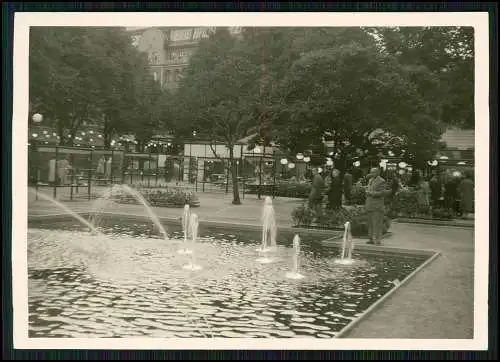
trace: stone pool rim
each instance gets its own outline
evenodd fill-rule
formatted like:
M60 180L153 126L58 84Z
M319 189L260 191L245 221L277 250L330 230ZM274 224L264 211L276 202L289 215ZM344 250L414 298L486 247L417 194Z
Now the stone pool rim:
M391 297L402 287L407 285L418 273L428 266L440 256L441 252L437 250L427 249L414 249L388 246L370 245L364 242L356 244L356 249L364 253L411 255L418 257L426 257L424 261L398 284L383 295L372 304L364 311L341 329L332 339L346 338L344 336L367 317L373 313ZM326 236L317 242L325 246L333 246L337 247L341 245L342 233L339 231L335 231L341 235L331 237L332 230L321 230L304 228L290 227L279 227L279 230L294 233L304 233L310 235ZM259 231L262 226L258 224L240 223L232 221L228 222L217 220L213 220L199 219L204 224L214 227L227 227L236 229L246 231ZM137 214L110 212L103 212L100 214L109 217L122 217L122 219L147 221L150 220L150 216ZM52 220L72 218L72 216L66 213L55 213L51 214L29 215L27 220ZM179 222L180 217L157 217L162 222ZM81 216L87 216L91 213L87 211L85 212L74 212Z

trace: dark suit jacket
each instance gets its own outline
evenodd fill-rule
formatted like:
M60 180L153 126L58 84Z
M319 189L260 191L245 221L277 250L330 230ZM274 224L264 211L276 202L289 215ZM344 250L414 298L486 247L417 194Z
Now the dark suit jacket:
M384 211L384 197L389 196L391 192L388 188L385 180L382 177L378 176L377 177L370 179L366 190L367 192L365 206L366 211ZM368 194L371 193L371 195Z

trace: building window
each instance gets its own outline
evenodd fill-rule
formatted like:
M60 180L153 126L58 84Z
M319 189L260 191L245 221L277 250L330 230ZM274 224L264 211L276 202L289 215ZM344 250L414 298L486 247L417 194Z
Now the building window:
M158 81L158 75L156 71L155 73L154 71L153 76L154 81Z
M180 71L178 68L175 72L175 82L179 82L180 80Z

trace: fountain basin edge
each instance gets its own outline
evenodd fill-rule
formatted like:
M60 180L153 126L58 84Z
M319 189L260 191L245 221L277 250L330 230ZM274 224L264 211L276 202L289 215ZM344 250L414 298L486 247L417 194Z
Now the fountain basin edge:
M349 323L336 334L334 338L348 338L347 336L351 330L375 311L380 307L396 293L402 287L407 285L411 280L414 277L422 270L429 265L441 255L437 250L430 258L426 259L422 264L413 271L396 286L397 287L391 289L376 301L369 307L359 316L353 320Z

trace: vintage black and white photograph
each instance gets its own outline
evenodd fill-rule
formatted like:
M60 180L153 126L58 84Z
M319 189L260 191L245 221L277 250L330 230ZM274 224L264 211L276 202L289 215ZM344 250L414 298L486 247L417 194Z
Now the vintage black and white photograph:
M14 59L14 173L14 216L21 226L13 240L14 263L15 327L23 346L70 348L118 345L122 348L137 348L161 340L196 349L216 342L226 346L298 348L333 348L351 340L353 348L397 348L400 339L420 348L459 348L457 340L474 349L486 348L488 273L488 14L478 13L454 17L450 14L366 14L362 19L347 13L295 16L264 14L205 14L200 18L152 14L108 13L108 19L81 13L37 17L27 12L15 36ZM419 345L418 340L434 340L430 345Z

